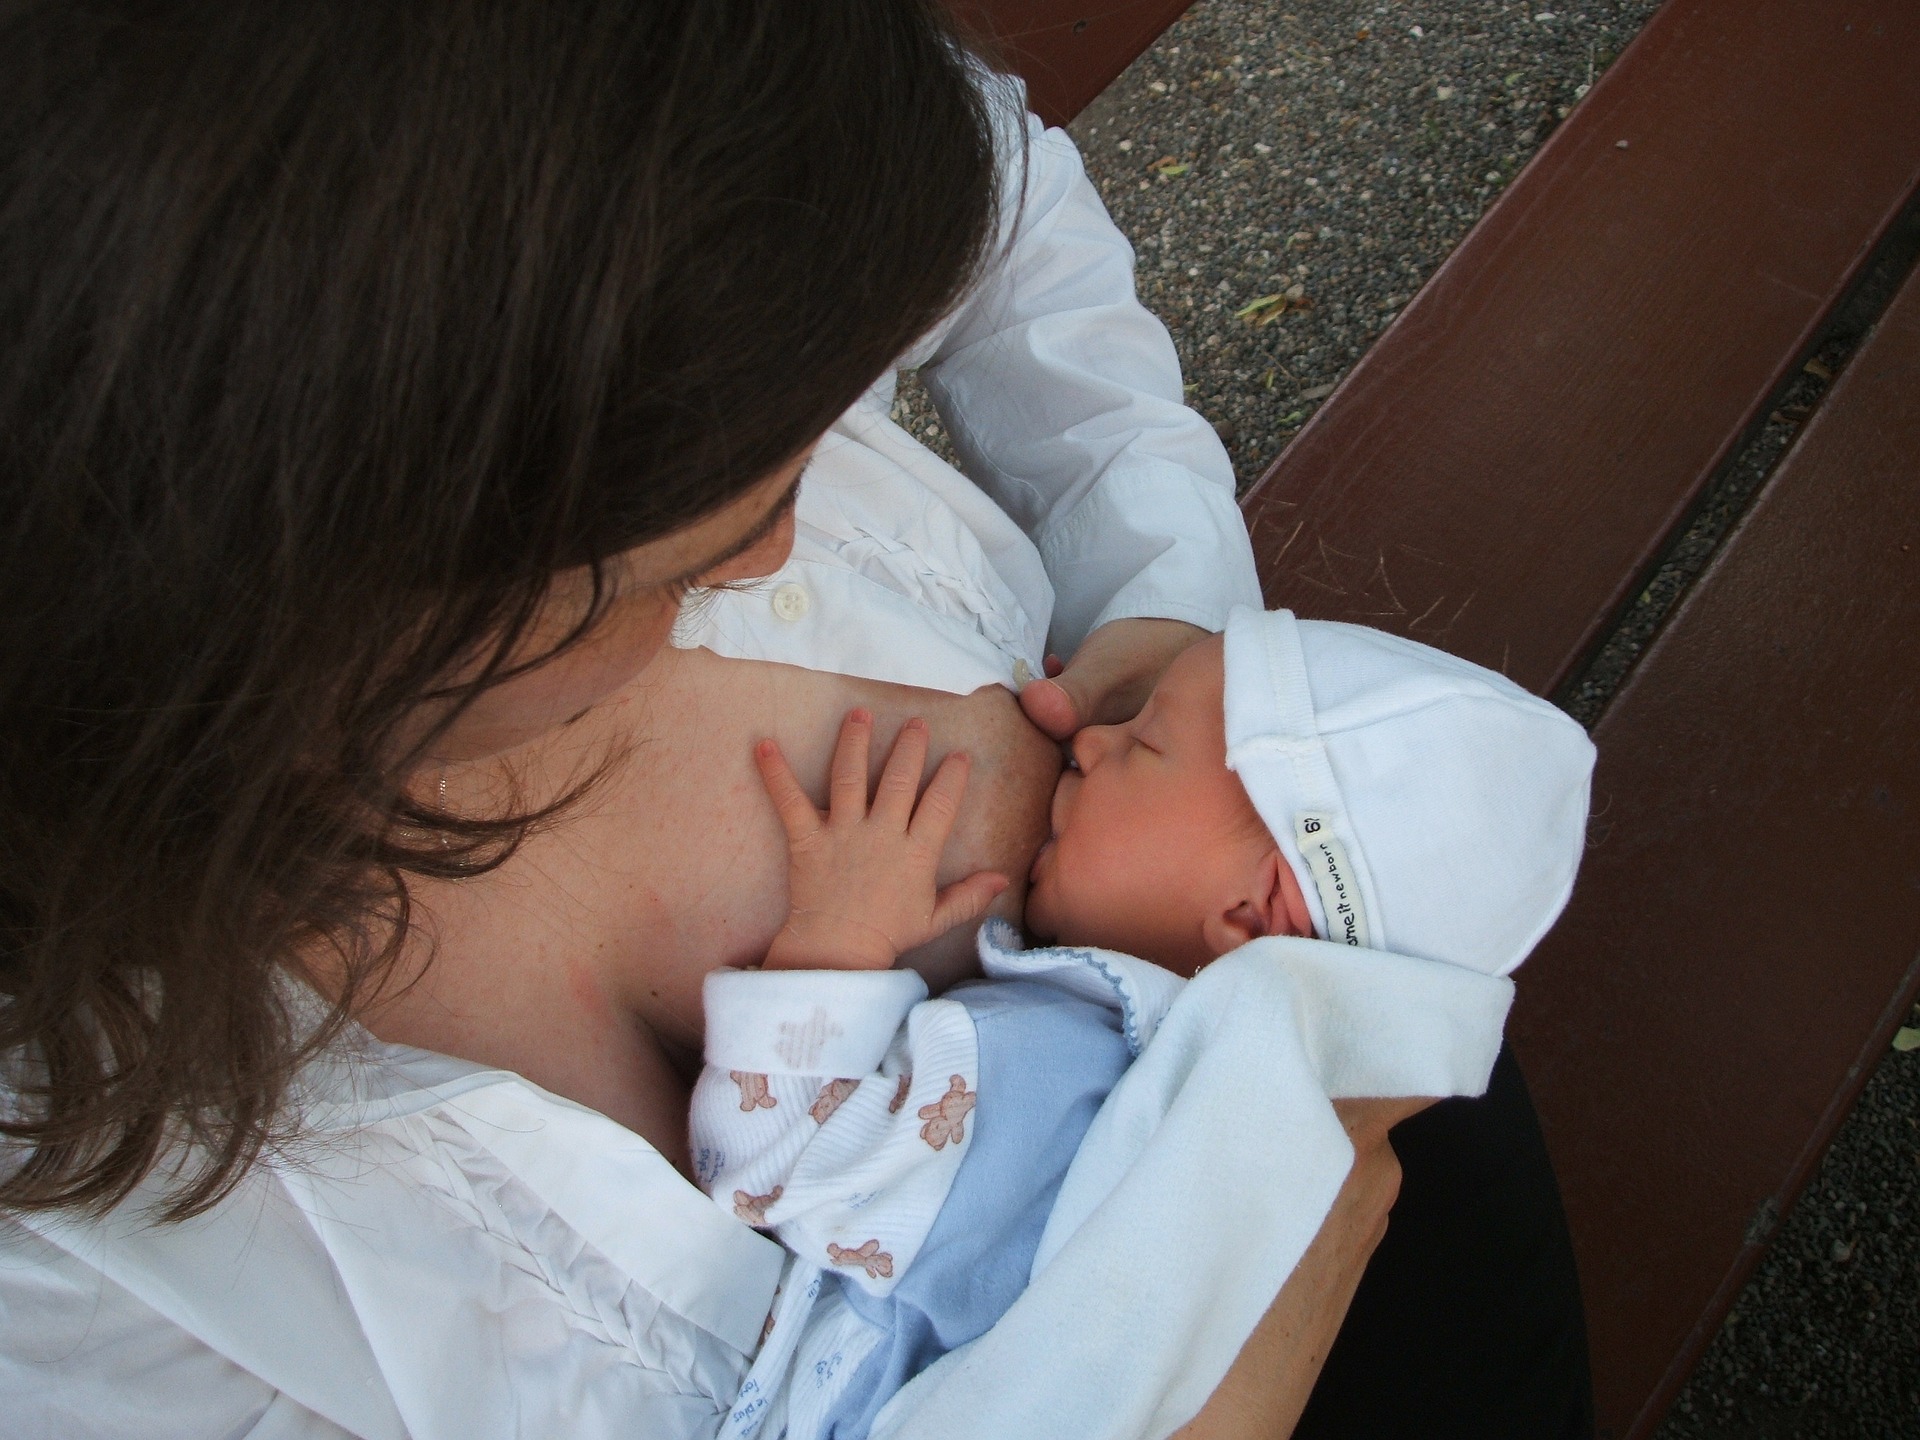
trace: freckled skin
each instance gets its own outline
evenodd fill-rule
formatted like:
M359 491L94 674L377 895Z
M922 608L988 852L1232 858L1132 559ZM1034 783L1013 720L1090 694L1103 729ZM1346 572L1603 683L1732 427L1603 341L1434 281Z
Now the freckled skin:
M569 957L566 963L568 987L574 1003L582 1015L596 1023L596 1028L607 1029L615 1020L613 1007L592 969L579 957Z
M756 739L778 740L802 785L824 804L827 763L841 720L857 704L873 711L875 774L902 723L915 714L928 720L932 742L926 774L953 748L973 755L972 779L940 873L942 885L981 868L998 870L1016 881L990 912L1019 922L1031 859L1048 833L1047 811L1061 762L1059 747L1026 721L1013 694L996 686L963 697L694 651L667 650L621 691L566 729L567 748L548 745L550 776L526 775L528 784L555 783L614 746L628 756L566 822L532 838L506 866L480 883L419 885L419 898L430 920L412 951L421 959L431 936L435 958L416 987L376 1017L376 1034L515 1069L538 1083L610 1113L673 1154L684 1154L685 1077L698 1062L701 980L719 965L758 963L787 914L787 843L751 758ZM971 926L906 957L938 989L974 969ZM602 956L595 992L626 1025L600 1035L594 1005L552 971L583 953Z

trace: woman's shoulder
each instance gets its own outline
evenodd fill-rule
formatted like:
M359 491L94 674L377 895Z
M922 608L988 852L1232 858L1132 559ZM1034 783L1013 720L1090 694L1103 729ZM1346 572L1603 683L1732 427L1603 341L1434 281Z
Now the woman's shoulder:
M142 1216L161 1189L155 1180L103 1221L23 1215L0 1250L47 1249L153 1313L153 1325L195 1336L207 1349L356 1434L423 1434L417 1416L439 1417L429 1432L483 1436L550 1401L556 1416L572 1412L582 1394L604 1396L629 1417L675 1406L711 1417L725 1411L757 1342L783 1262L779 1248L721 1212L640 1137L511 1073L378 1042L359 1032L303 1072L298 1090L301 1142L263 1161L214 1209L178 1225L151 1225Z

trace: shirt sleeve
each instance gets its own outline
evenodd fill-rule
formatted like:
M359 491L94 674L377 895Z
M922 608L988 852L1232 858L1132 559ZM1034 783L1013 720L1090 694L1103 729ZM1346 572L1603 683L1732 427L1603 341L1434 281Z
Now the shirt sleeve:
M690 1120L696 1179L721 1208L753 1226L772 1231L794 1254L875 1294L889 1293L923 1245L965 1152L978 1079L977 1041L966 1008L952 1001L926 1000L925 982L912 971L720 971L707 976L704 994L707 1023L704 1067L695 1087Z
M1005 180L1000 251L960 308L913 356L967 473L1034 538L1057 592L1048 647L1067 656L1101 623L1130 617L1173 617L1217 632L1234 604L1261 605L1260 589L1227 453L1208 422L1184 404L1178 357L1166 329L1135 297L1132 248L1109 216L1065 131L1045 129L1016 92L996 97Z

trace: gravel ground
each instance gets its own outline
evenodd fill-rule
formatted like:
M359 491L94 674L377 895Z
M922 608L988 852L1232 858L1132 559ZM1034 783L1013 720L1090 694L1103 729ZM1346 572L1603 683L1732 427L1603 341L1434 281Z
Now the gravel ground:
M1282 6L1202 0L1085 113L1072 127L1109 207L1137 247L1141 296L1169 323L1191 383L1191 399L1227 439L1242 485L1250 483L1449 251L1655 7L1643 0L1582 3L1578 11L1509 0L1459 0L1429 5L1328 0ZM1285 299L1243 317L1245 309L1277 294Z
M1071 129L1110 211L1137 248L1139 293L1169 326L1187 372L1189 398L1226 439L1242 488L1252 482L1656 7L1650 0L1584 0L1577 10L1509 0L1453 0L1431 4L1303 0L1287 5L1201 0L1080 116ZM930 407L910 391L902 413L916 433L938 445L941 437Z
M1200 1L1072 125L1094 180L1138 253L1139 293L1170 327L1187 374L1189 398L1226 439L1242 488L1252 482L1654 10L1653 0L1434 0ZM1659 1440L1920 1436L1920 1053L1889 1053L1666 1423ZM1562 698L1590 724L1657 622L1719 542L1822 385L1806 376L1725 481L1593 668ZM923 392L903 385L900 419L937 449L947 448ZM1843 332L1819 356L1837 368L1852 340Z

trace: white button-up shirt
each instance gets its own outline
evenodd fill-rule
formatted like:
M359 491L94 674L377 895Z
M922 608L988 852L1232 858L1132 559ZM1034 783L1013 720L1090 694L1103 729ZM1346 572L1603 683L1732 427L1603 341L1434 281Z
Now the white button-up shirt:
M745 1375L785 1261L779 1246L723 1215L647 1142L613 1121L506 1073L359 1034L302 1075L305 1142L297 1156L256 1165L235 1193L205 1215L174 1226L145 1226L138 1211L160 1188L153 1183L104 1223L47 1214L0 1222L0 1391L9 1437L365 1437L369 1440L482 1440L492 1436L689 1437L714 1433Z
M307 1076L315 1141L285 1163L263 1163L213 1212L179 1226L147 1227L132 1204L103 1223L48 1215L0 1221L0 1388L9 1436L361 1437L466 1440L508 1435L679 1439L715 1433L752 1361L785 1258L779 1247L717 1209L637 1135L511 1075L365 1038ZM888 419L895 379L881 382L824 437L802 490L794 558L766 585L700 598L682 618L677 643L955 692L1020 681L1109 619L1162 615L1218 630L1233 604L1260 602L1227 457L1207 423L1182 405L1178 362L1164 329L1133 297L1130 248L1109 220L1068 138L1027 118L1007 130L1028 144L1024 195L1011 196L999 261L962 306L910 355L937 400L971 479L952 470ZM1218 1376L1246 1329L1217 1336Z
M901 360L901 368L918 368L967 473L958 473L889 418L897 376L888 374L823 436L802 482L793 555L776 575L747 589L692 597L675 634L676 644L961 694L992 683L1016 687L1040 672L1047 652L1069 657L1095 627L1120 618L1167 617L1219 631L1234 604L1261 605L1250 542L1235 500L1232 466L1211 425L1184 404L1178 359L1163 325L1133 295L1133 251L1106 213L1068 136L1026 116L1026 192L1006 197L1012 228L995 263L960 307Z

